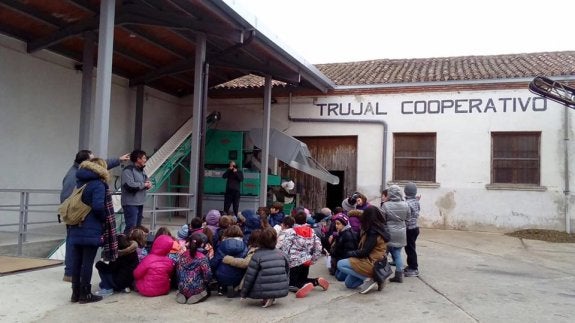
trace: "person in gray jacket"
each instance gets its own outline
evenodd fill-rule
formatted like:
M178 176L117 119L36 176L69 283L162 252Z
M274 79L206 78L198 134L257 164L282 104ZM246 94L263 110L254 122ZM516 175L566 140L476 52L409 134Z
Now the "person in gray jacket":
M62 181L62 189L60 193L60 203L63 203L72 193L77 183L77 179L76 175L80 164L84 161L94 158L92 151L88 150L81 150L76 154L74 162L67 172ZM73 261L71 252L67 251L72 249L68 242L68 236L66 242L65 264L63 281L71 282L72 274L72 265ZM112 158L106 160L108 170L113 168L119 166L121 162L129 160L129 153L116 158ZM67 237L68 235L69 227L67 227ZM60 223L60 215L57 216Z
M388 189L388 194L387 201L384 202L382 206L382 211L385 216L388 230L390 234L390 240L387 245L396 266L395 276L389 280L392 282L403 283L403 262L401 254L401 250L406 244L406 223L411 217L411 210L408 204L404 201L400 187L396 185L391 185Z
M262 230L259 243L259 249L253 254L244 277L244 283L240 294L243 300L247 297L254 299L262 299L262 307L266 308L274 304L275 299L287 296L289 292L289 262L285 255L279 250L275 248L277 240L277 234L274 228L268 227Z
M146 193L153 185L144 171L147 160L147 156L145 152L141 150L134 150L130 155L131 165L126 166L122 172L121 179L121 203L124 213L125 227L124 234L128 235L133 228L141 225L143 217L143 206L146 200Z

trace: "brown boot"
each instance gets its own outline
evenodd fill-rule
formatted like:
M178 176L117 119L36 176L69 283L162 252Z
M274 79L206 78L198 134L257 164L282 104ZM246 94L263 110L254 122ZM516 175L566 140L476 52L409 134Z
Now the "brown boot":
M401 271L395 271L395 276L389 280L391 281L389 282L393 282L402 283L403 281L403 272Z

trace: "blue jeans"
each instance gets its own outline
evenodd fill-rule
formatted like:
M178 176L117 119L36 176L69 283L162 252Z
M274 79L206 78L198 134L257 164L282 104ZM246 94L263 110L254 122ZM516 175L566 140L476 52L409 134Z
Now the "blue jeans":
M114 282L112 273L105 273L101 271L98 271L101 281L99 285L100 289L116 289L117 287Z
M344 273L337 269L336 268L335 277L338 281L345 281L345 279L346 279L348 275Z
M354 289L358 287L363 284L364 280L368 278L368 277L360 274L354 271L349 261L349 258L340 260L337 264L337 269L342 273L348 275L345 279L345 285L347 288Z
M128 235L131 229L137 226L141 225L143 217L143 205L123 205L122 208L123 208L125 224L124 234Z
M402 247L389 247L390 252L395 263L397 273L398 272L402 272L403 270L403 262L401 253L402 249Z

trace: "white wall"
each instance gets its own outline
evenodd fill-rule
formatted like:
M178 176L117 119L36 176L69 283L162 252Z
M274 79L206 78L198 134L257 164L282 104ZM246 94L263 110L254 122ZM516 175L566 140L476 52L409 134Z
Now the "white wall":
M290 104L288 99L280 98L278 103L272 105L272 119L271 126L294 136L325 136L358 135L358 179L357 186L374 204L379 204L380 188L382 180L382 147L386 146L386 185L391 184L393 165L393 132L437 132L436 185L419 184L419 192L422 196L421 225L425 227L451 228L496 231L505 231L520 228L532 228L565 229L564 164L563 117L565 108L559 104L535 96L526 89L522 90L470 91L381 95L310 97L294 97ZM541 131L541 187L537 190L530 190L525 187L500 190L487 189L491 179L491 135L492 131ZM232 130L247 130L252 127L261 127L262 99L244 100L211 100L210 110L219 110L222 114L221 128ZM417 114L406 101L431 101L432 109L444 99L459 105L458 109L446 107L442 113L427 113L419 108ZM384 120L388 126L387 144L383 142L383 128L379 125L360 123L366 120ZM348 105L359 115L343 115L337 107L328 113L328 103L342 104L344 114ZM326 122L288 122L288 114L295 118L309 118ZM572 139L569 143L569 157L572 162L575 157ZM331 123L337 120L358 120L357 124ZM571 125L575 121L574 112L569 111ZM572 169L570 171L570 187L574 185ZM569 200L569 209L573 210L574 202ZM469 101L474 107L470 110ZM442 111L434 109L430 112ZM569 215L573 219L573 211Z

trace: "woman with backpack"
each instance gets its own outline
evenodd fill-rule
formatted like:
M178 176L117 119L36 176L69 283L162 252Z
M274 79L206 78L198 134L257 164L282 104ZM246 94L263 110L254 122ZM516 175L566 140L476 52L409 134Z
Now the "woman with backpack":
M77 302L81 304L100 301L102 297L91 293L91 280L95 256L99 247L104 243L105 260L110 261L116 260L118 252L115 229L115 220L111 198L111 193L107 183L109 176L105 159L95 158L81 163L76 175L78 188L85 185L81 199L84 204L90 206L91 210L80 224L70 226L69 236L73 262L72 269L72 290L71 302Z

